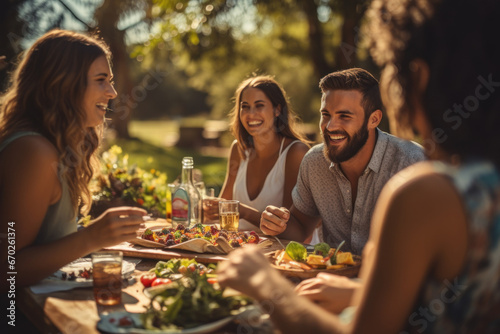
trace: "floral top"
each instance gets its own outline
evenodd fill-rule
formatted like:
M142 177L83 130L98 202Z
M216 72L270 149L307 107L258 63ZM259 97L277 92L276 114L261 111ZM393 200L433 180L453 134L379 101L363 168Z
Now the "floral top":
M469 246L462 271L454 280L441 282L434 280L429 280L424 284L420 300L418 305L408 319L408 328L410 332L427 333L500 333L500 172L493 164L486 162L475 162L465 164L457 168L439 163L435 163L436 170L449 176L463 200L464 206L468 215L469 227Z

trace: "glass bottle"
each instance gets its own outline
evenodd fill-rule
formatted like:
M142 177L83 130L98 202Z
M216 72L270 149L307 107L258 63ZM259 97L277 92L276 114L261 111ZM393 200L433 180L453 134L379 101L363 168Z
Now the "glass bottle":
M182 161L182 179L181 183L174 193L172 199L172 221L185 225L186 227L190 227L198 223L202 223L202 205L200 193L195 186L193 180L193 157L184 157Z

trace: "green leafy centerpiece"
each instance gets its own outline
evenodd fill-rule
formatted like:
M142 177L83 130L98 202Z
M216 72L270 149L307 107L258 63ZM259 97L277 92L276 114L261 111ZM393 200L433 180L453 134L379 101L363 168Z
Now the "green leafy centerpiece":
M144 169L136 165L136 164L129 166L128 161L128 154L124 154L120 146L114 145L108 150L102 153L101 160L101 168L100 172L94 179L92 183L93 195L93 204L90 215L93 218L97 217L108 208L123 205L141 207L145 209L155 217L166 217L167 185L167 175L154 169Z

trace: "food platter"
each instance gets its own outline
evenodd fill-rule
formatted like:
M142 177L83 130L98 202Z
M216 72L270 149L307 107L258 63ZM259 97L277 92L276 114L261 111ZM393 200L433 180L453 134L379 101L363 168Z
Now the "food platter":
M334 274L351 278L358 276L361 265L361 257L357 255L352 255L355 262L355 265L348 265L341 268L335 269L307 269L290 268L286 269L275 265L276 255L280 250L266 253L272 267L276 269L284 276L288 278L305 279L316 277L317 274L322 272Z
M222 237L217 238L212 242L202 238L198 238L192 239L169 246L162 243L144 239L140 234L130 243L148 248L157 248L167 250L175 250L188 251L198 253L227 254L235 249L228 240ZM263 248L268 248L273 244L272 240L263 237L259 237L259 242L254 244L258 247ZM154 233L161 233L162 229L151 228L150 231ZM241 246L244 247L248 244L242 242Z

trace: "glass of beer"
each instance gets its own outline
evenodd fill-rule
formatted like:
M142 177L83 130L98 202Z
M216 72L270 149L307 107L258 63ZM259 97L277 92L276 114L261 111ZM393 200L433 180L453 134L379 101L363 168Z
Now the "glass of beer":
M239 227L239 201L235 200L223 200L218 202L219 208L219 216L220 228L229 231L233 231L237 232Z
M104 305L115 305L121 303L122 273L122 264L123 254L119 251L105 251L101 252L92 253L93 276L94 296L97 304Z

